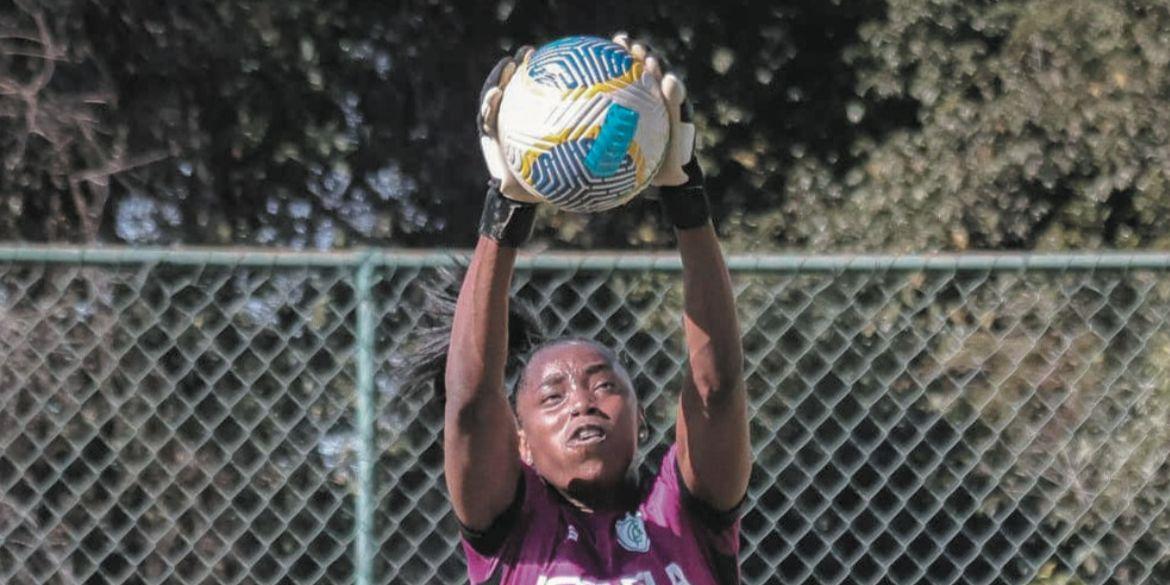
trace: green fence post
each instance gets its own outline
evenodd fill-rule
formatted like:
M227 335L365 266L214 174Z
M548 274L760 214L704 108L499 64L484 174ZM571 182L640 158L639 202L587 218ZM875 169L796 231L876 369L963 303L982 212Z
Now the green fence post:
M376 450L374 443L375 406L374 387L374 313L371 296L373 264L371 253L365 252L357 265L355 285L357 301L356 321L357 332L357 385L356 406L357 444L357 466L355 581L357 585L370 585L373 580L373 519L375 504L373 473Z

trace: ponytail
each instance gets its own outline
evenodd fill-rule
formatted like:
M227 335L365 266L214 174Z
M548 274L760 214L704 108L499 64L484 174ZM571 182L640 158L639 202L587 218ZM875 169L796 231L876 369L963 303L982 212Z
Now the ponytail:
M400 397L411 401L425 397L445 401L445 370L458 292L466 272L466 265L460 264L453 268L440 268L433 280L422 285L423 299L418 327L403 345L404 349L395 359ZM522 366L524 358L544 340L545 335L538 314L528 303L513 297L509 302L508 327L508 358L505 374L510 377Z

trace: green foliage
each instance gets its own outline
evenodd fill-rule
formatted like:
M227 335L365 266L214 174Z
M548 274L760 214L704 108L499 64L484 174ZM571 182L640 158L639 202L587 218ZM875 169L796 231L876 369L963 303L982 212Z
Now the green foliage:
M917 106L917 122L876 141L862 139L850 145L859 162L839 177L819 161L796 165L786 189L791 220L774 232L780 240L812 242L815 248L918 250L985 248L1051 249L1113 247L1170 247L1162 221L1169 212L1170 81L1166 66L1170 59L1170 11L1163 2L1116 2L1089 0L983 2L892 0L883 20L867 22L859 28L860 43L849 51L846 59L857 67L858 112L873 97L912 99ZM840 201L824 194L841 193Z
M660 2L540 3L528 0L471 3L407 0L391 3L248 0L165 3L126 0L3 0L4 38L0 40L0 107L0 234L15 240L282 245L327 248L366 244L409 246L466 245L472 240L485 176L471 126L479 84L498 54L572 33L604 34L623 29L650 41L686 77L702 130L702 157L724 234L735 249L935 251L952 249L1169 248L1170 238L1158 224L1170 211L1166 160L1170 160L1170 7L1157 0L1079 0L794 2ZM620 210L590 217L544 211L537 237L555 247L657 247L671 243L650 196Z

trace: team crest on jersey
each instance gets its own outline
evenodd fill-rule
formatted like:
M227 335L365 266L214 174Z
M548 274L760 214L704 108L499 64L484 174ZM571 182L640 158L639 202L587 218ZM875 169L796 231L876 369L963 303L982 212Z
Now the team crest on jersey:
M636 515L628 513L617 521L615 527L619 544L628 551L645 553L649 551L650 545L650 540L640 513Z

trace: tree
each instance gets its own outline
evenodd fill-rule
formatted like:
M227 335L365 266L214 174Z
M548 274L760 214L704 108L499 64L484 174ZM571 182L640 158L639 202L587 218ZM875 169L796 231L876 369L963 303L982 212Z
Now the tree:
M581 5L514 0L467 4L414 0L391 3L248 0L227 3L199 0L177 4L134 0L6 0L0 48L0 117L5 168L0 181L0 226L6 239L144 244L251 244L327 248L356 245L467 246L474 232L485 175L471 125L480 82L497 57L525 43L538 43L568 34L626 31L653 44L687 80L703 132L702 158L722 230L735 250L909 251L1170 246L1157 223L1170 209L1167 185L1170 38L1168 8L1157 0L1070 0L827 2L606 2ZM621 210L588 217L544 211L536 239L557 248L667 247L671 239L649 194Z
M103 65L83 38L78 38L71 21L52 17L49 6L24 0L10 0L13 16L0 31L0 147L4 172L0 177L0 194L7 208L0 218L4 233L17 234L23 239L48 240L71 238L95 242L109 198L111 178L162 158L158 153L128 153L126 129L110 119L118 97Z
M791 173L783 215L763 214L754 221L763 222L774 242L861 250L1030 249L1170 247L1161 219L1170 211L1167 162L1170 158L1170 79L1166 72L1170 57L1170 12L1164 2L1049 1L977 2L892 0L884 20L870 21L860 28L861 41L847 56L858 72L856 116L864 116L866 101L876 98L912 99L917 106L917 123L873 142L864 137L850 145L859 162L840 178L818 160L800 164Z

